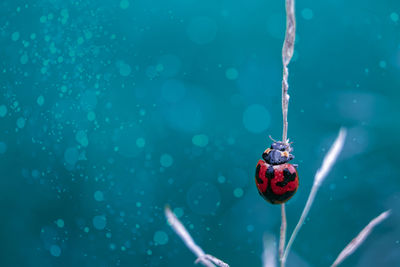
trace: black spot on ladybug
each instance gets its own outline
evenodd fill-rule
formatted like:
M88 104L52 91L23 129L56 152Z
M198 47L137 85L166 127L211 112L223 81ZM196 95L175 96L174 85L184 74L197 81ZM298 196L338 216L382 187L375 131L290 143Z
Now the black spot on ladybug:
M277 182L276 185L280 187L284 187L290 182L295 180L296 176L296 172L291 173L288 168L286 168L283 170L283 174L284 180L280 182Z
M267 168L266 173L265 175L267 179L271 179L274 178L274 170L273 165L272 167L271 165Z
M256 179L259 184L263 184L263 180L259 177L259 174L261 166L259 163L256 168Z
M296 190L292 191L285 192L284 194L279 195L274 193L269 185L266 190L262 195L267 201L273 204L278 204L286 202L289 199L296 193Z

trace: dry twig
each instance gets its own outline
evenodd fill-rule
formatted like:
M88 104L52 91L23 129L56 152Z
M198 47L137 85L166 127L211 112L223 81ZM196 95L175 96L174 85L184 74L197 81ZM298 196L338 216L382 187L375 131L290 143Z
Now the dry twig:
M334 143L331 147L324 159L321 168L317 172L315 176L313 186L302 213L300 218L289 240L282 258L281 257L281 262L285 263L288 255L290 251L292 245L299 231L302 226L304 221L307 216L319 188L324 179L328 174L330 170L334 164L337 158L343 147L346 135L346 131L343 127L339 132L339 133Z
M229 265L211 255L205 253L202 248L197 245L184 226L170 209L167 205L165 208L165 215L171 227L175 232L183 241L188 248L198 257L195 263L200 263L207 267L214 267L214 264L221 267L229 267Z
M353 239L342 251L338 256L334 263L330 267L335 267L341 263L349 256L363 243L375 226L379 224L383 221L389 216L391 211L389 210L384 212L374 219Z
M293 55L294 49L296 26L294 4L294 0L286 0L285 4L286 8L286 27L285 38L282 49L283 76L282 81L282 105L283 127L282 141L287 143L287 135L288 123L287 119L289 99L288 88L288 65ZM280 259L282 259L284 251L286 239L286 230L287 226L285 208L285 204L281 204L281 223L280 234L279 251ZM281 267L284 267L281 260Z
M262 256L263 267L275 267L277 266L276 259L276 246L275 241L273 237L270 237L264 234L263 240L263 244L264 248Z

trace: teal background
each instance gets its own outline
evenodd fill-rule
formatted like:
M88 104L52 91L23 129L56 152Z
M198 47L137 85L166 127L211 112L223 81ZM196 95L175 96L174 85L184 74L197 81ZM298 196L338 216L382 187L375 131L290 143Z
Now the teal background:
M284 1L238 0L80 0L72 1L52 0L20 1L2 0L0 4L0 220L0 266L192 266L195 258L166 224L162 209L168 203L204 250L236 266L261 266L262 240L264 233L278 235L281 209L266 202L258 195L254 182L255 166L265 148L270 145L269 135L278 140L281 135L281 50L285 27ZM294 142L295 163L299 163L300 189L287 206L289 232L293 228L299 217L311 187L314 174L341 126L348 127L348 136L343 153L322 186L305 224L293 246L287 266L328 266L348 242L373 218L386 209L392 209L392 216L377 228L355 254L345 261L344 266L400 266L400 198L399 136L400 94L400 3L394 0L370 1L315 1L305 0L296 2L297 32L294 60L290 64L289 138Z

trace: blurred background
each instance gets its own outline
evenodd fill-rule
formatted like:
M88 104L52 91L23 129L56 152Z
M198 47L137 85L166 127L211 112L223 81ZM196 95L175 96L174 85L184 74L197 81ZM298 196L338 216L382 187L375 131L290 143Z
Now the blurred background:
M264 201L258 194L254 181L255 166L265 148L270 145L269 134L275 139L281 138L281 51L285 27L284 1L260 0L70 0L3 0L0 4L0 200L2 214L0 222L0 266L193 266L194 256L166 224L162 209L168 204L204 249L234 266L261 266L262 240L264 233L277 236L280 223L280 208ZM289 137L294 143L295 163L299 164L300 188L287 205L289 234L295 226L309 193L315 172L342 125L348 128L348 136L343 153L318 193L315 203L294 245L287 266L328 266L349 241L373 218L385 210L392 209L391 217L376 228L369 238L342 266L397 266L400 261L400 169L399 165L400 133L400 4L397 0L351 1L337 0L317 1L305 0L296 2L297 33L294 59L289 66L290 74Z

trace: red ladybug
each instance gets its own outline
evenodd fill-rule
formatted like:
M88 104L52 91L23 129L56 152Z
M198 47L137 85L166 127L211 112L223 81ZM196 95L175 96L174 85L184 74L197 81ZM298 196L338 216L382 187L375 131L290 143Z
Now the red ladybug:
M256 185L260 194L264 199L273 204L279 204L288 201L296 192L299 185L297 165L293 165L287 162L293 159L295 157L290 153L292 150L290 144L281 142L274 142L271 147L265 150L262 156L264 160L259 160L256 169L255 179Z

